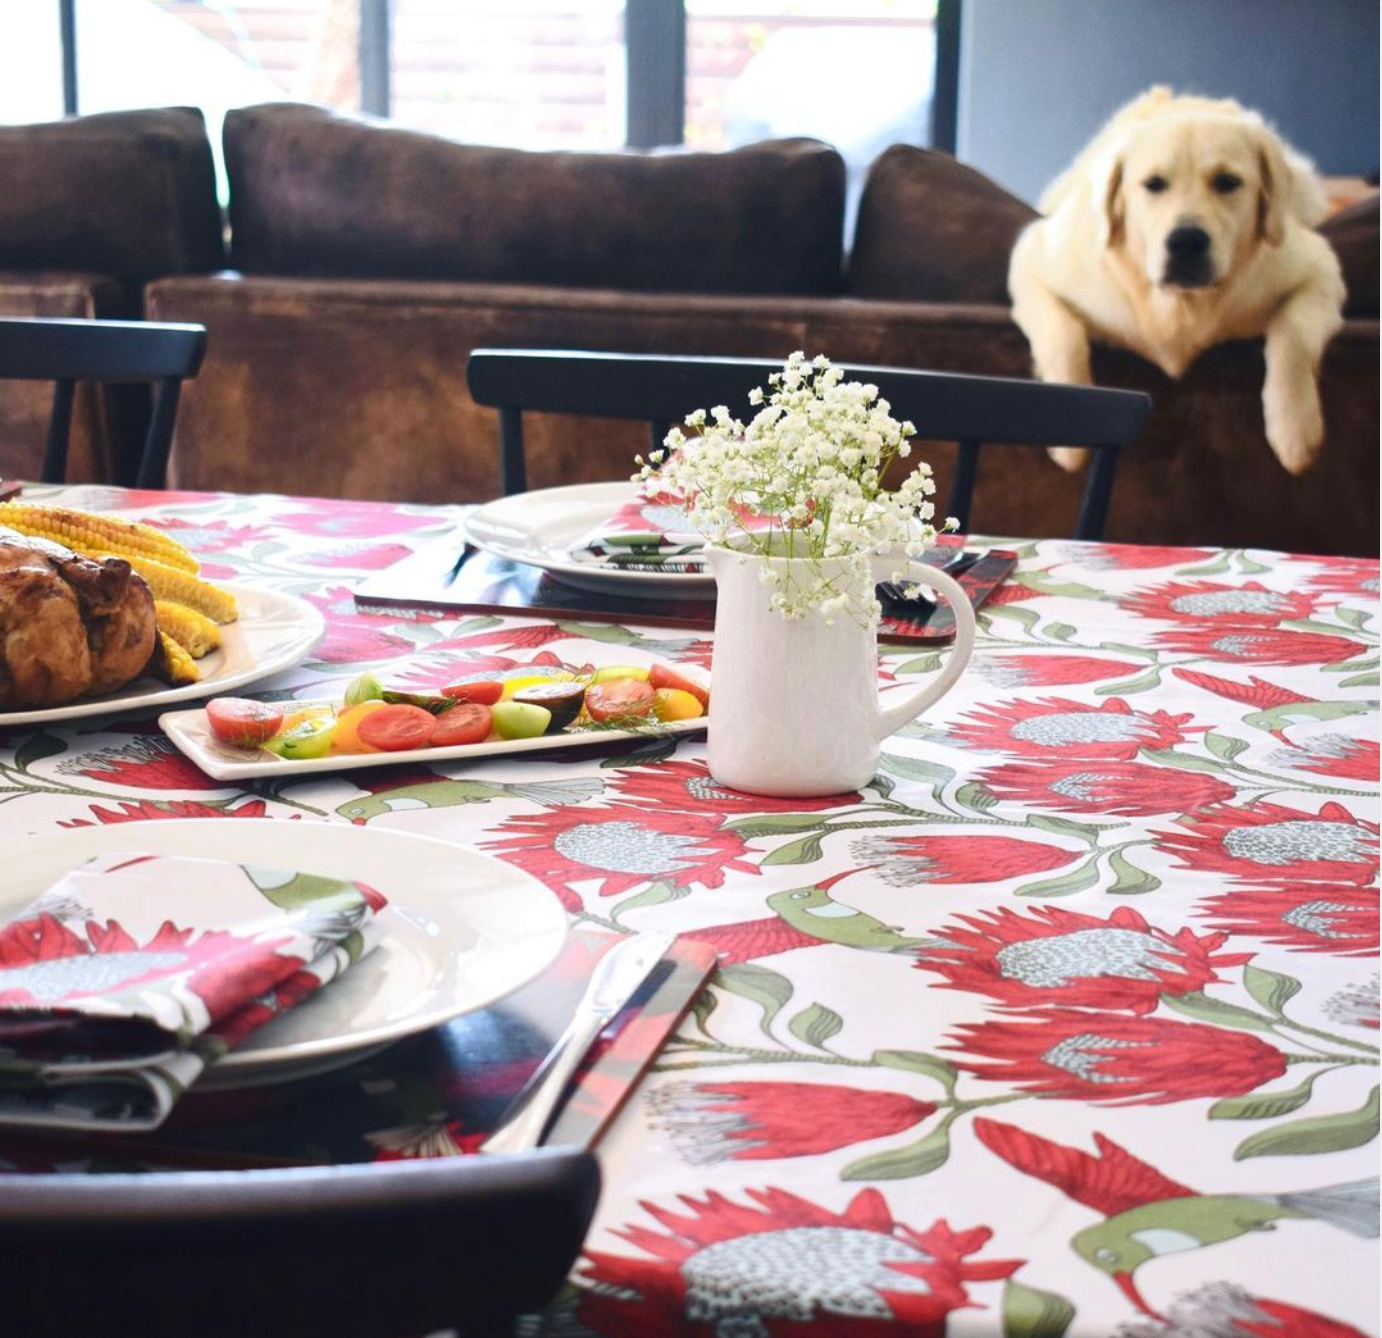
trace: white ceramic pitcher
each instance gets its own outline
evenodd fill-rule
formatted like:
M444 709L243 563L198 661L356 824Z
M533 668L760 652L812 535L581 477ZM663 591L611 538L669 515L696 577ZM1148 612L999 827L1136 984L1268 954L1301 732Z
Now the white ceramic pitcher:
M806 560L749 555L712 545L705 550L718 587L707 758L710 773L719 784L746 792L789 798L835 794L860 789L876 774L882 742L941 698L955 684L972 654L976 620L970 601L953 578L925 564L892 557L875 561L878 580L907 579L944 597L955 612L956 635L940 673L919 687L878 690L876 631L843 613L830 624L814 616L789 621L769 607L770 589L761 579L763 564L801 563Z

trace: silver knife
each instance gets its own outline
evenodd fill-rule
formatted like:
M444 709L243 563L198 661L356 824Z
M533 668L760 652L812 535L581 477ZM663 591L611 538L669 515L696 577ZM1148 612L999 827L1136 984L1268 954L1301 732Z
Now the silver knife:
M516 1153L538 1147L574 1072L604 1028L617 1016L674 943L676 936L669 932L644 932L624 940L608 950L598 963L569 1025L540 1066L505 1111L496 1130L480 1145L480 1152Z

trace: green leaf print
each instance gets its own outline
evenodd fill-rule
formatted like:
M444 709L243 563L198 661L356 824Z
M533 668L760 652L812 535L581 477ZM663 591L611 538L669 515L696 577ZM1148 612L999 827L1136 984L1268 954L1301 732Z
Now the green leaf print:
M788 1024L789 1031L799 1039L816 1048L825 1048L825 1043L840 1032L844 1025L841 1016L830 1008L814 1003L793 1017Z
M794 987L788 978L773 970L751 963L734 963L720 967L712 981L723 989L756 1003L763 1010L759 1029L766 1035L771 1035L771 1023L791 998Z
M1379 1088L1375 1086L1362 1106L1352 1111L1294 1121L1253 1135L1239 1145L1234 1154L1234 1160L1239 1161L1262 1156L1285 1156L1316 1155L1348 1150L1365 1145L1377 1137L1379 1130Z
M1268 1031L1273 1029L1273 1020L1241 1007L1214 999L1198 991L1180 995L1162 994L1162 1001L1168 1008L1200 1022L1241 1030Z
M816 861L822 857L821 835L813 835L789 843L769 853L761 862L761 866L773 866L802 864Z
M1118 849L1110 853L1110 867L1115 875L1115 881L1105 890L1111 895L1139 895L1157 890L1161 885L1161 880L1134 865Z
M1244 986L1255 1001L1274 1015L1280 1017L1285 1004L1302 989L1301 982L1291 976L1250 965L1245 966L1243 978Z
M1065 1298L1057 1294L1029 1287L1010 1279L1005 1282L1002 1303L1002 1338L1063 1338L1076 1312L1075 1307Z
M1243 1097L1221 1099L1212 1105L1209 1112L1210 1119L1257 1120L1273 1119L1299 1109L1308 1102L1314 1083L1324 1069L1311 1074L1296 1087L1276 1092L1250 1094Z
M1204 743L1207 749L1217 757L1229 763L1249 746L1247 742L1232 737L1211 731L1204 736Z
M61 740L51 735L41 732L31 735L16 752L15 765L20 771L27 772L37 762L65 752L67 745Z
M846 1181L903 1179L923 1176L936 1170L948 1160L950 1148L948 1122L943 1124L917 1142L869 1156L850 1163L841 1171L841 1178Z
M946 1060L921 1052L898 1050L878 1050L873 1053L872 1061L878 1065L921 1074L934 1079L942 1085L949 1094L953 1094L958 1078L958 1070Z

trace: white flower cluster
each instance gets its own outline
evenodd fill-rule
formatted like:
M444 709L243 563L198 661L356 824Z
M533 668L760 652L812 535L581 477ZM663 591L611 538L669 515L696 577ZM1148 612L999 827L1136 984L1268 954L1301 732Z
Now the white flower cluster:
M821 617L828 622L841 612L872 627L880 616L872 563L874 556L918 555L935 540L932 473L927 463L917 462L895 490L884 489L883 476L895 459L909 457L913 424L895 420L875 385L843 381L844 372L822 356L809 361L798 351L769 379L770 393L755 388L748 399L758 411L747 424L732 417L724 405L688 415L685 426L699 430L691 438L675 427L665 438L666 450L653 452L634 479L679 499L693 525L713 543L769 558L793 558L805 561L764 563L764 580L771 588L771 605L786 618Z

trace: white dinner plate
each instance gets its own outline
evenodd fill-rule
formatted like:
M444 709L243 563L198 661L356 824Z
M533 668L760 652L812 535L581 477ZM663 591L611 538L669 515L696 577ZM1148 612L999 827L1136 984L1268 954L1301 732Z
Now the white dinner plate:
M408 763L413 765L479 759L671 735L695 734L706 729L709 717L658 723L636 730L602 728L542 735L537 737L388 752L332 754L322 758L289 760L262 749L251 752L222 745L211 731L204 707L161 714L158 723L175 746L209 776L223 780L282 779L295 775L349 771ZM291 702L293 709L338 703Z
M534 978L555 960L567 935L568 917L555 895L530 875L475 850L416 835L336 823L264 819L183 819L73 830L30 836L7 861L0 915L11 919L62 874L95 854L115 850L240 861L251 855L257 863L365 881L389 900L380 917L384 933L378 946L316 995L260 1029L203 1075L197 1089L250 1086L301 1078L348 1064L403 1038L491 1004Z
M235 594L239 615L236 622L221 627L223 646L197 662L202 677L197 683L171 687L151 677L141 678L114 692L49 708L8 712L0 710L0 727L63 721L77 718L144 708L204 697L237 688L292 667L305 659L325 635L325 623L320 611L304 600L285 593L226 584L221 587Z
M629 481L559 487L513 495L488 503L466 516L465 539L479 548L515 562L544 569L568 584L597 593L643 598L712 599L715 581L710 573L616 572L577 559L571 554L592 531L638 495L638 487Z

